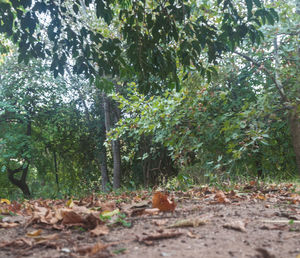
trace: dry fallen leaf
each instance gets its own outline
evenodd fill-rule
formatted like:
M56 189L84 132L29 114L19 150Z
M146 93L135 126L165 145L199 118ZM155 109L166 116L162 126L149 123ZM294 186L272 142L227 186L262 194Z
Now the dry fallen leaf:
M105 225L98 225L97 227L90 231L90 232L92 236L96 236L107 235L109 232L109 228Z
M125 212L128 216L132 217L139 216L145 214L145 208L133 208L135 209L123 210L124 214Z
M143 214L151 215L155 215L159 213L160 210L157 208L153 208L151 209L145 209L143 212Z
M36 243L40 244L47 243L52 240L56 240L60 238L60 234L56 233L54 234L47 235L43 236L40 236L32 237L33 241L34 239Z
M7 199L0 199L0 205L1 203L5 203L9 205L12 203Z
M103 223L100 219L98 214L94 214L92 213L85 216L83 223L85 228L88 229L95 229L98 225Z
M67 224L73 224L82 223L83 221L83 220L82 216L81 216L73 211L64 211L62 212L62 216L63 218L62 223L66 225Z
M137 208L146 208L148 206L149 202L148 200L143 200L145 201L142 201L138 203L134 203L130 205L131 210L132 209Z
M107 211L110 212L114 211L116 208L116 203L111 201L109 202L108 202L101 204L101 209L102 211L107 212Z
M26 235L30 237L34 237L39 236L42 232L42 230L40 229L30 232L29 231Z
M185 227L198 227L198 226L206 224L208 221L207 219L199 218L191 218L189 219L185 219L176 221L175 223L167 227L168 228Z
M23 237L21 238L19 238L11 241L5 242L0 243L0 248L7 247L20 248L24 248L31 247L33 244L33 240L31 239L27 239Z
M105 244L101 243L103 242L99 242L91 246L83 247L77 249L76 252L80 254L81 255L91 256L102 251L106 249L109 245Z
M72 208L74 205L74 203L72 199L70 199L66 202L66 206L69 208Z
M258 194L254 197L257 199L261 200L265 200L268 198L264 195L262 194Z
M225 203L223 204L227 203L231 203L231 202L226 196L223 191L219 190L221 191L217 191L217 193L215 195L214 200L218 202L219 203Z
M0 228L12 228L20 225L21 224L17 223L12 222L14 223L0 222Z
M167 219L162 219L160 220L155 220L154 219L153 224L157 226L161 226L165 225L168 221Z
M120 210L118 209L116 209L112 211L105 211L101 212L101 216L103 217L107 217L107 218L111 217L120 213Z
M161 192L157 192L153 195L152 202L152 208L157 208L161 211L166 212L173 212L175 209L176 205L174 201L174 199L170 200L169 200L167 195L166 195Z
M198 236L192 232L190 231L188 231L187 234L188 237L193 238L197 238Z
M224 229L225 228L231 229L243 232L246 232L245 223L243 221L237 220L239 221L232 221L223 225Z
M27 218L23 216L19 215L15 216L8 216L3 218L2 221L3 222L13 223L17 223L22 224L26 222Z

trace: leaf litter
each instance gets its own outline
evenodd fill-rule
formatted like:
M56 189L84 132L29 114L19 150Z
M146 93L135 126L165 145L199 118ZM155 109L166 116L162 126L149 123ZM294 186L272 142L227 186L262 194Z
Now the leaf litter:
M21 203L0 198L0 257L16 257L20 256L41 257L60 257L68 255L75 257L109 257L113 256L128 257L159 257L165 254L174 257L268 257L297 257L300 253L300 242L299 238L300 226L300 196L293 184L272 185L260 184L255 182L243 185L238 185L228 191L206 186L192 188L186 191L178 191L170 193L161 191L150 192L144 191L125 193L118 195L111 194L105 195L98 195L94 194L81 199L72 198L65 200L26 200ZM155 250L150 246L156 246Z

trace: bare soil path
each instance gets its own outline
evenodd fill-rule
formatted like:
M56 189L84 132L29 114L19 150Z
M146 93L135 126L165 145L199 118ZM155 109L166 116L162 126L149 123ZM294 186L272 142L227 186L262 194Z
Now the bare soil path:
M83 200L36 200L21 204L14 203L8 204L2 200L0 207L0 257L134 257L150 258L155 257L203 257L207 258L246 257L253 257L269 258L273 257L292 258L300 258L300 195L293 185L267 186L247 185L227 192L207 187L195 188L185 192L173 192L177 206L173 212L161 212L151 207L152 193L144 192L125 194L121 196L108 196L104 198L97 196L88 197Z

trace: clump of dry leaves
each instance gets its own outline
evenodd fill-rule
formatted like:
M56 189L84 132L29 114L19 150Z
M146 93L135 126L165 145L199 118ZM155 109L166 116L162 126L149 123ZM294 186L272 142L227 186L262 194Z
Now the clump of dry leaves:
M137 219L153 220L152 226L162 228L158 232L141 236L125 241L137 241L142 244L151 245L161 239L176 238L186 233L190 238L195 237L191 231L183 233L180 228L195 228L209 223L211 214L204 217L195 217L181 218L173 223L168 223L168 217L175 213L181 213L175 209L186 200L194 199L203 204L237 205L244 201L251 200L255 202L267 200L274 202L287 201L294 204L300 204L300 195L290 190L294 187L290 184L280 185L260 185L256 182L251 182L246 185L239 185L230 191L225 191L209 187L194 188L185 192L179 191L172 193L172 198L167 194L159 191L152 193L145 191L134 192L117 196L113 195L93 195L80 199L71 198L64 200L27 200L21 203L15 201L11 202L6 199L0 199L0 228L23 228L26 233L20 238L0 243L0 248L9 249L20 250L20 254L25 254L29 249L45 246L81 256L90 256L101 253L105 257L110 255L108 247L116 244L115 242L107 243L99 242L86 246L77 245L72 249L66 249L60 243L61 238L67 239L73 230L81 230L89 232L91 238L101 236L108 235L112 227L131 227L131 222ZM243 232L247 231L247 222L237 220L223 225L224 228L233 229ZM56 233L46 234L50 230L56 230ZM28 231L29 228L37 228L34 230Z

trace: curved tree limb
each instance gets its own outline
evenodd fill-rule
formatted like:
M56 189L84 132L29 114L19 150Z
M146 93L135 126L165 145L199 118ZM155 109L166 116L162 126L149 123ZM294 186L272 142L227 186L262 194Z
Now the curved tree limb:
M275 77L272 72L268 69L262 64L258 62L252 58L244 54L237 51L234 51L234 53L242 57L248 61L253 63L254 65L258 67L265 72L265 73L274 83L280 95L282 104L286 107L288 102L289 104L289 101L283 90L283 87L281 82L277 79Z

